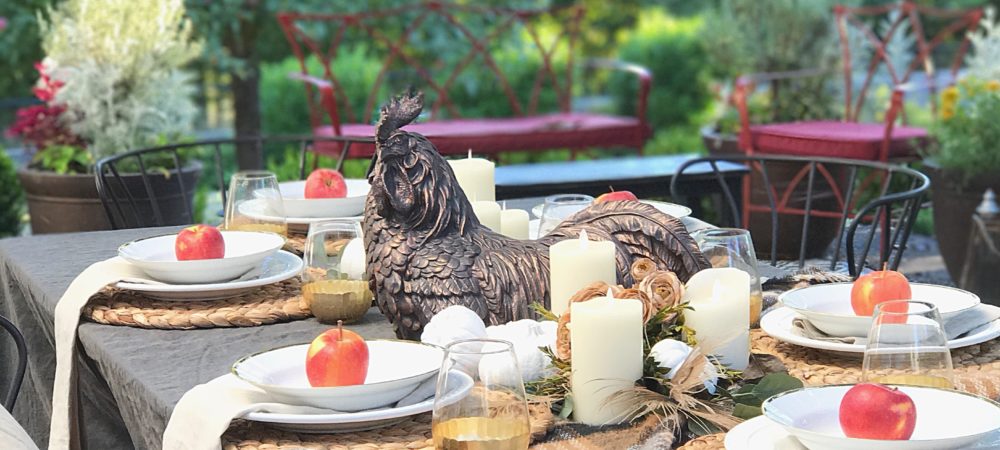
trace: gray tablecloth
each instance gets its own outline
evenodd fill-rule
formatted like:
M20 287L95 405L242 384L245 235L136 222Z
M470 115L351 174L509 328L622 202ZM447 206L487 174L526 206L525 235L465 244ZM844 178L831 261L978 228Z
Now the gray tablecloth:
M110 449L123 448L160 449L162 435L174 405L188 389L228 372L231 363L243 355L288 344L307 342L328 327L312 319L262 327L179 331L150 330L82 322L79 328L80 381L84 444L90 449ZM71 281L90 264L114 256L120 244L137 238L162 234L175 229L140 229L118 231L39 236L0 240L0 282L3 286L0 313L10 318L25 334L29 351L29 366L14 415L41 448L46 447L51 411L51 398L55 365L53 329L55 304ZM361 324L351 327L366 338L394 337L389 324L374 308ZM14 371L16 352L10 340L0 336L0 390L5 390ZM508 202L508 207L526 209L538 203L540 198ZM708 225L696 219L684 219L688 228L700 228Z
M160 449L163 431L175 403L190 388L226 373L233 362L243 355L287 344L307 342L328 327L312 319L262 327L179 331L148 330L83 322L79 328L82 413L84 441L88 449L114 449L123 448ZM55 366L53 329L55 304L73 278L91 263L114 256L120 244L139 237L163 234L162 228L108 232L41 236L0 240L0 282L3 286L0 313L14 321L26 336L30 359L26 378L13 414L40 447L46 447L51 411L51 396ZM351 326L366 338L394 337L388 324L374 308L360 325ZM0 390L6 390L15 367L16 352L12 343L0 333Z

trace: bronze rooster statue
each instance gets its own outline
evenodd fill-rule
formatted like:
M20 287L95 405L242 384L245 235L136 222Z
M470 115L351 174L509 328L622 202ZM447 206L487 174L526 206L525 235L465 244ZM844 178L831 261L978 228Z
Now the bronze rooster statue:
M542 302L548 307L549 271L548 246L560 240L577 237L584 229L592 239L616 242L620 283L632 285L629 269L633 260L641 257L650 258L661 268L673 270L683 282L697 271L710 266L679 220L640 202L612 202L594 205L572 216L550 234L533 241L516 240L496 233L481 225L450 167L431 142L421 135L399 129L419 116L423 106L423 96L419 93L400 96L383 106L376 132L376 151L369 170L370 193L367 197L363 223L370 286L381 311L394 326L397 336L404 339L419 339L424 325L437 313L451 305L463 305L475 312L489 325L534 317L530 303Z

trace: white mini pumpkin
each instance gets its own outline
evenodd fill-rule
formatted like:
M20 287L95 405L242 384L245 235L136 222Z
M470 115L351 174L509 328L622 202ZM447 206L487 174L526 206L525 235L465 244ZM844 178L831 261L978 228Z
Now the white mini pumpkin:
M693 349L684 342L671 339L665 339L653 345L650 351L650 355L660 368L670 368L666 378L671 380L675 377L680 366L686 359ZM705 386L709 393L714 394L716 390L719 374L714 364L709 363L704 366L702 377Z
M491 326L486 329L489 338L512 342L523 380L527 382L536 380L548 375L552 372L549 358L538 348L542 347L555 348L557 323L550 321L539 321L524 319L502 325Z

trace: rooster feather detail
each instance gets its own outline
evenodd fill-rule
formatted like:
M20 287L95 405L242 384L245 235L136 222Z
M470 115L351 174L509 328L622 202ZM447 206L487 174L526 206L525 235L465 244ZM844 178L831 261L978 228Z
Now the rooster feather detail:
M568 218L562 225L538 240L516 240L496 233L483 226L476 217L450 166L424 136L399 129L418 117L423 107L423 94L417 93L396 97L382 108L376 133L376 149L368 174L371 189L366 201L363 223L369 282L380 310L394 326L397 336L407 339L419 339L423 327L437 313L451 305L463 305L475 312L489 325L533 317L531 302L549 303L549 275L548 246L561 240L578 237L583 230L593 239L615 242L621 284L633 285L629 269L633 260L648 257L660 268L674 271L682 281L710 265L679 220L640 202L611 202L594 205Z

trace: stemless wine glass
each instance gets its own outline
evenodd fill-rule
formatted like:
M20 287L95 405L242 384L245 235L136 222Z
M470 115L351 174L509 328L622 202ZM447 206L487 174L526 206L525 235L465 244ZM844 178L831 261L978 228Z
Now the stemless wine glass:
M445 348L446 352L439 374L433 411L432 432L435 448L439 450L494 449L527 449L530 441L530 424L524 387L512 344L506 341L490 339L473 339L453 342ZM455 398L448 393L460 388L461 377L447 376L452 371L464 373L474 380L473 388L464 397Z
M224 228L228 230L251 231L264 231L287 235L287 227L282 196L279 189L276 174L265 171L242 171L234 174L231 178L225 210Z
M863 360L862 381L947 388L953 388L953 373L951 357L938 309L931 303L907 300L881 302L876 306Z
M762 290L754 247L749 230L734 228L712 228L698 231L695 236L701 251L714 267L731 267L746 271L750 276L750 322L752 327L756 327L759 323L763 300Z
M346 323L356 322L362 318L370 307L373 297L368 284L366 273L366 258L360 223L349 219L338 219L312 223L306 239L304 254L305 269L301 275L303 284L302 289L304 299L313 313L321 322L332 323L342 320Z
M539 237L544 236L558 226L568 217L592 204L595 199L591 196L580 194L559 194L546 197L539 223Z

